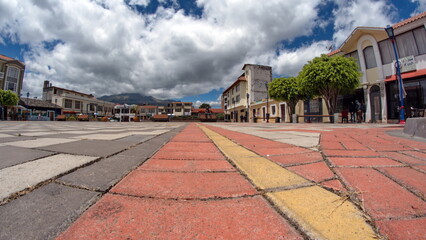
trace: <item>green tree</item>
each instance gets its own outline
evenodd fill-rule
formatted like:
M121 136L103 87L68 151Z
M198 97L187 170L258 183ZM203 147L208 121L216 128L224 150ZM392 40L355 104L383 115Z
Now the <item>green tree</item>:
M210 109L211 108L210 104L206 103L204 103L199 106L200 109L204 109L209 108Z
M273 99L287 102L287 106L289 115L292 116L293 113L295 113L295 108L298 102L299 101L304 99L308 96L300 90L299 81L296 77L291 77L287 78L277 78L272 81L269 85L269 96ZM292 122L292 118L291 119Z
M15 93L10 90L1 90L0 88L0 104L2 112L1 113L1 118L4 119L4 107L10 106L14 106L18 104L19 100L19 98Z
M337 97L340 95L349 93L356 89L360 84L359 79L361 75L356 62L355 59L341 56L334 56L330 57L324 54L319 57L317 57L307 63L303 68L299 75L301 90L312 96L320 96L324 99L330 115L335 113L337 102Z

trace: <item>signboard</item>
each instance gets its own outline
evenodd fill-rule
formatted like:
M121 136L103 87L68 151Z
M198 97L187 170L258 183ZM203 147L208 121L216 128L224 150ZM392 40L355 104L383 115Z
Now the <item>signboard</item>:
M406 56L408 57L401 58L399 59L400 65L401 73L413 71L417 70L416 69L416 65L414 56Z

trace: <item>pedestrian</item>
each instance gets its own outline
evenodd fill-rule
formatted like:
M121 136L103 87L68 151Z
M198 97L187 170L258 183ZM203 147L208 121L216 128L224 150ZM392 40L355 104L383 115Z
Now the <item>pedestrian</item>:
M354 102L352 100L349 105L350 120L351 122L355 122L356 106Z
M361 104L360 108L362 113L362 121L365 122L366 118L365 120L366 106L363 100L361 103Z
M244 116L242 115L240 115L240 122L243 122L244 120Z
M362 115L361 104L358 100L355 101L356 109L357 123L361 123L362 119Z

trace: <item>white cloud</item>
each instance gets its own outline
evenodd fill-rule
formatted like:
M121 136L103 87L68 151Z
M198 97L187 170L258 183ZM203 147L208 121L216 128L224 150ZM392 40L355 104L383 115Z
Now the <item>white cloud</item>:
M306 61L324 52L324 47L328 42L313 43L296 50L280 49L278 57L275 50L280 42L312 34L314 28L324 27L324 21L319 19L317 6L324 0L270 0L266 1L248 0L198 0L197 5L204 10L201 17L189 16L177 8L177 0L163 0L155 13L149 14L142 14L123 1L111 0L34 0L30 1L8 0L0 0L0 14L6 14L0 20L0 36L12 36L16 42L29 45L29 51L25 53L24 58L26 64L25 91L30 91L32 95L41 95L41 88L44 80L50 80L54 85L100 96L124 92L138 92L160 98L178 98L205 93L222 87L226 87L237 78L244 63L270 64L278 74L296 74ZM147 6L150 0L132 0L127 2L131 5ZM345 25L342 18L338 18L341 26ZM171 4L171 8L163 7Z
M150 0L130 0L129 5L135 5L142 6L146 7L150 2Z
M353 0L349 1L345 0L334 0L338 7L334 12L335 19L334 28L335 32L333 38L336 44L336 47L339 47L356 27L362 26L379 27L384 27L392 23L392 19L394 19L396 15L396 8L386 0Z
M196 108L200 108L198 107L204 103L208 104L213 108L220 108L221 106L221 102L220 100L216 101L205 101L195 100L197 101L193 102L193 106Z
M415 15L422 12L426 11L426 0L411 0L412 3L414 3L418 4L418 6L415 11L412 15Z

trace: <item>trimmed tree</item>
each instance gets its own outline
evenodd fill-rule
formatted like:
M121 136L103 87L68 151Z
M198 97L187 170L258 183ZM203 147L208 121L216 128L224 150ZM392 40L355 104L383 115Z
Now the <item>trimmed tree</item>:
M308 96L300 91L299 80L295 77L290 77L288 78L277 78L272 81L269 85L269 90L268 92L271 98L273 99L287 102L287 107L289 115L292 116L293 113L295 113L295 107L299 101L304 99ZM290 119L292 123L292 118L290 118Z
M1 90L0 88L0 105L2 109L1 116L2 119L4 119L4 107L10 106L14 106L18 104L19 100L19 98L15 93L10 90Z
M201 109L205 109L209 108L210 110L211 106L207 103L204 103L200 105L199 108Z
M333 115L336 109L338 96L344 94L349 94L359 86L359 79L361 75L356 62L355 59L341 56L334 56L330 57L324 54L319 57L317 57L310 61L303 68L299 75L301 90L312 96L320 96L324 98L329 114Z

